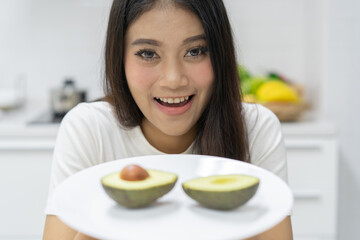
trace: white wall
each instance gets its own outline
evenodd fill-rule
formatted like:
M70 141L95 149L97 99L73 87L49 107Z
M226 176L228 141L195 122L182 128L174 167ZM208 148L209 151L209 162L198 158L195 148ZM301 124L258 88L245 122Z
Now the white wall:
M324 117L332 120L336 122L338 126L338 134L340 142L340 150L339 185L340 189L339 196L339 240L358 239L360 234L360 209L358 205L360 201L360 124L360 102L359 98L360 84L360 2L357 0L329 0L327 19L328 24L327 31L327 57L328 61L327 65L326 80L324 84Z
M101 95L101 78L103 45L109 8L111 0L67 0L63 1L49 0L1 0L0 15L0 86L9 85L21 75L25 75L27 82L28 94L30 98L48 98L49 89L60 85L64 77L74 77L81 87L89 89L92 95ZM321 64L322 49L321 48L322 34L318 30L322 20L317 11L320 0L307 1L303 0L290 1L284 0L225 0L233 26L238 49L239 62L245 65L255 74L264 74L268 71L277 71L292 80L304 84L307 89L307 97L318 109L319 87L322 72L318 68Z
M60 86L64 77L72 77L79 82L79 87L90 89L93 95L98 95L101 89L100 80L101 76L102 52L110 1L94 0L87 1L83 0L65 0L60 1L52 0L0 0L0 87L4 85L11 86L13 81L21 75L25 75L27 81L28 97L34 98L48 99L49 89Z

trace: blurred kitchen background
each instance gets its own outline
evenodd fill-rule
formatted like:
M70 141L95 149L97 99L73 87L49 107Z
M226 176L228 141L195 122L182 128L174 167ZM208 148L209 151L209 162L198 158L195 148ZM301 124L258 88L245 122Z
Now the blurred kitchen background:
M357 239L359 235L360 217L358 204L360 200L360 166L359 161L360 123L360 103L359 99L360 81L360 0L224 0L229 13L235 37L239 63L254 75L265 75L271 72L276 72L303 89L302 99L308 104L308 108L295 120L282 123L285 139L289 152L289 182L295 196L293 219L295 239L318 240L348 240ZM46 200L52 152L61 115L72 102L97 99L102 96L103 51L110 0L0 0L0 186L1 190L0 207L0 239L41 239L44 218L43 213ZM54 110L59 114L55 119Z

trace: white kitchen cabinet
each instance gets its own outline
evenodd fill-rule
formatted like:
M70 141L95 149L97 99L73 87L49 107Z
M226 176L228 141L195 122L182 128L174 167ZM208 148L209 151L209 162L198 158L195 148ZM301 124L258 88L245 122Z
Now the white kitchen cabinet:
M334 131L324 132L320 132L315 129L311 130L295 134L285 134L285 140L287 148L289 184L293 192L295 199L292 215L292 219L294 239L307 240L335 240L337 235L337 212L338 182L338 143Z
M0 204L0 240L7 240L9 239L24 240L42 239L43 228L45 217L44 210L47 198L49 184L51 163L52 154L55 141L55 136L56 130L43 131L43 135L39 128L31 129L19 127L13 128L11 126L1 128L0 135L0 187L1 191Z

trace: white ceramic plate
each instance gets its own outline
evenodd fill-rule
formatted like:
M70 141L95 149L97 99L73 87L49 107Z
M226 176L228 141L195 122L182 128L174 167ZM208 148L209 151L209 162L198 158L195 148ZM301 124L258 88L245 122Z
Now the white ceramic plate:
M182 239L213 240L226 239L241 239L256 235L276 225L290 212L293 202L293 197L288 185L275 175L261 168L239 161L216 157L196 155L152 155L118 160L98 165L84 170L72 176L59 185L54 194L55 209L59 218L69 226L85 234L102 239ZM138 164L145 168L163 170L178 174L178 181L173 190L146 208L136 209L127 209L117 204L107 196L101 185L100 179L105 175L118 171L128 164ZM260 184L257 192L253 198L244 205L231 211L221 211L204 208L185 194L180 184L185 181L196 177L231 173L252 175L260 178Z

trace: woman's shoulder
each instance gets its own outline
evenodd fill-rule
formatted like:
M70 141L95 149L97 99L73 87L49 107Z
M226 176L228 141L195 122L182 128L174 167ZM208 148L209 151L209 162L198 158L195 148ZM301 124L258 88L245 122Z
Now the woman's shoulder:
M80 103L70 110L67 115L72 115L76 114L85 115L98 114L107 114L111 113L111 106L108 102L102 101L98 101L94 102L86 102Z
M273 137L280 134L281 136L281 126L280 122L274 113L270 110L262 105L258 104L247 103L243 103L243 113L247 130L250 147L254 142L259 140L260 138L262 142L265 141L272 141Z
M109 103L102 101L98 101L100 102L81 103L76 106L69 111L65 116L62 121L60 125L60 130L66 130L68 131L76 129L76 132L84 134L86 133L99 134L103 134L110 133L116 129L120 129L117 131L121 131L122 129L113 112L111 105Z
M255 127L255 125L263 124L265 123L280 124L279 120L273 112L267 108L260 104L248 103L242 103L243 109L243 114L247 125L250 126Z
M246 122L251 162L256 165L264 168L276 174L286 181L287 177L286 162L286 151L280 122L276 116L272 111L261 105L257 104L251 104L243 103L244 117Z
M69 111L65 116L63 120L64 121L70 121L89 122L93 122L96 118L97 120L101 119L105 119L113 121L114 119L114 115L112 111L111 105L107 102L103 101L100 101L96 102L87 102L81 103L76 106Z

